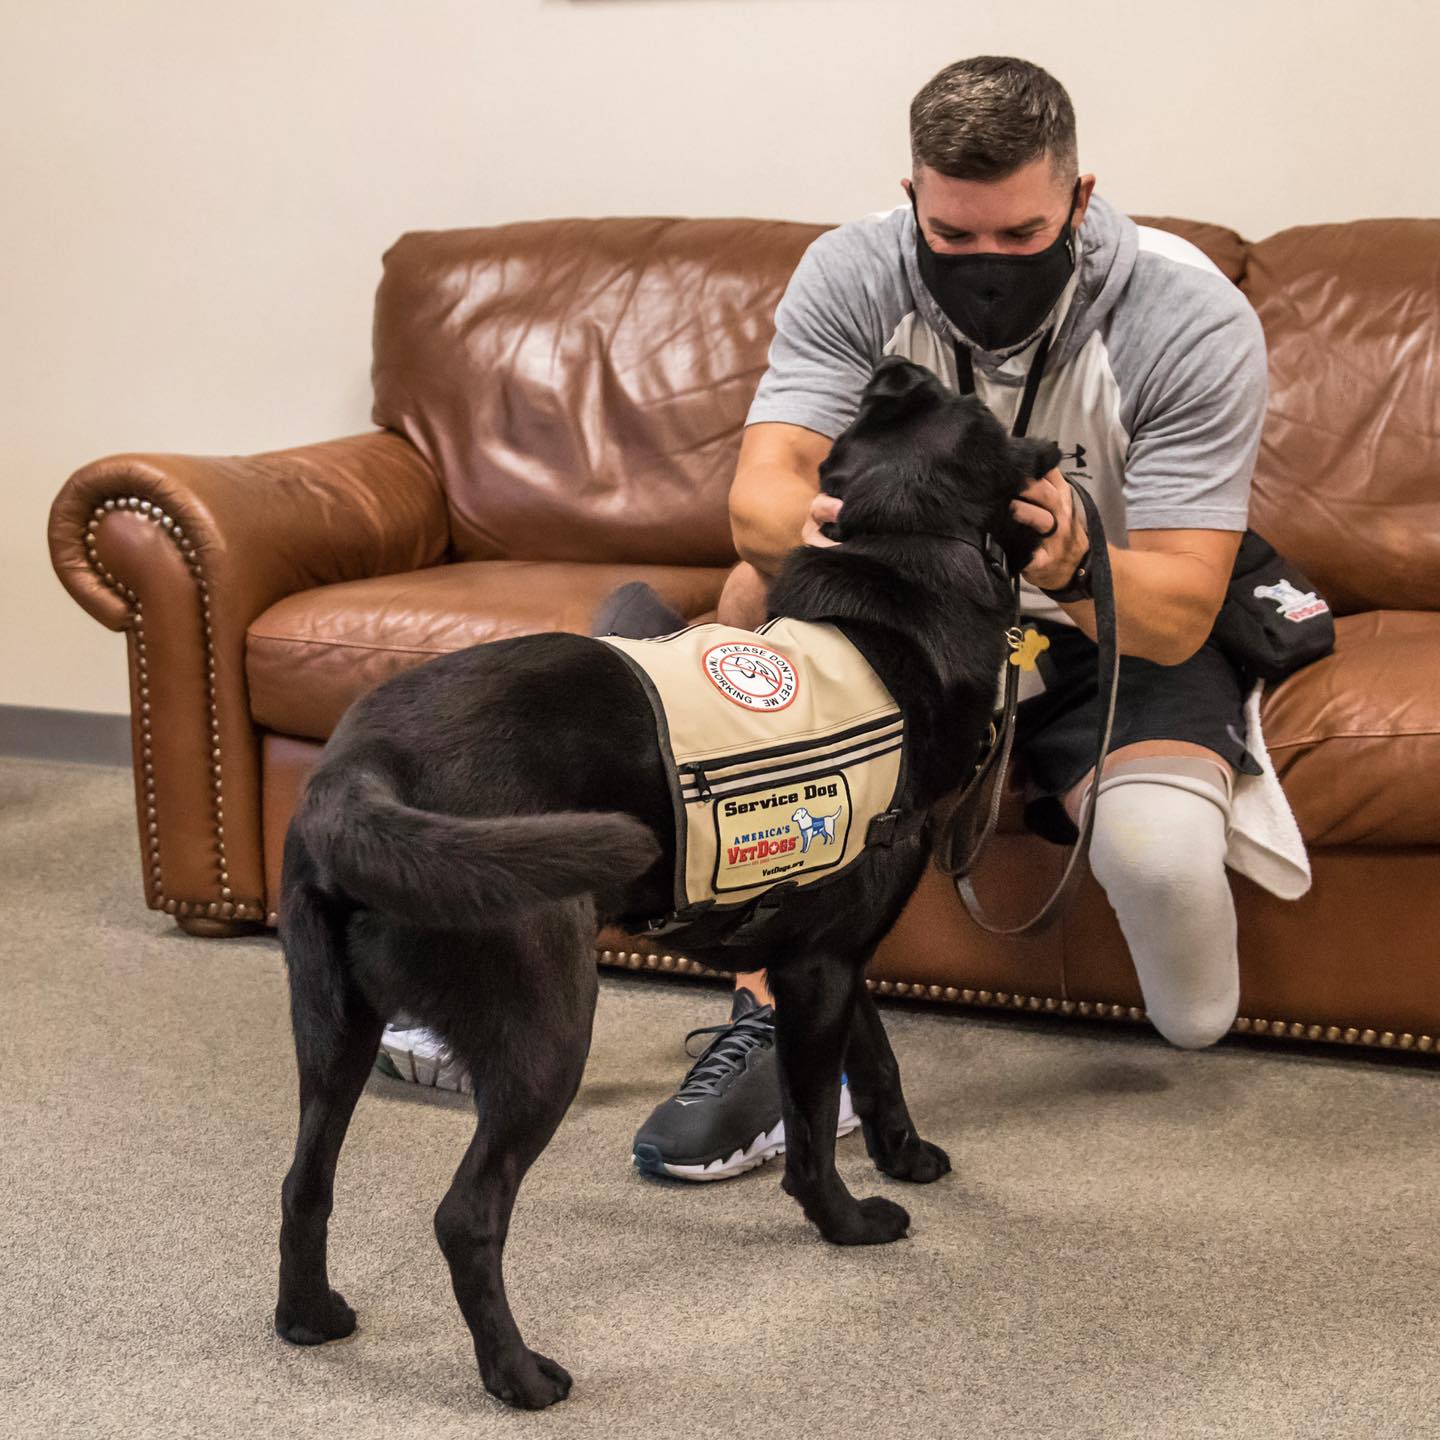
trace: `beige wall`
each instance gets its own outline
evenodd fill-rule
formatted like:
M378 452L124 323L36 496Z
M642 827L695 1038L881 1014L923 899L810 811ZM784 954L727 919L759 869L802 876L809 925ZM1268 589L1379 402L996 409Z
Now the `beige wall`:
M1440 215L1440 99L1434 74L1440 24L1430 0L1171 5L1159 0L1017 0L989 5L932 0L236 0L0 0L0 394L6 502L0 536L0 703L118 712L128 709L122 640L85 616L54 579L43 538L49 502L69 471L104 453L137 448L236 454L368 429L369 314L381 250L403 230L569 215L642 214L748 215L835 222L899 201L909 97L937 68L968 53L1017 53L1046 66L1068 87L1077 108L1082 166L1121 209L1223 221L1256 238L1291 224L1384 215Z

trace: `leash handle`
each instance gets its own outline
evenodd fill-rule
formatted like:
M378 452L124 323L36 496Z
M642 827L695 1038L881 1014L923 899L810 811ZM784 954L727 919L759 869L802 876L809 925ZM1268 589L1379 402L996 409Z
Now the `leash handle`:
M1093 499L1084 488L1070 482L1084 509L1091 543L1092 585L1095 605L1097 640L1097 676L1106 707L1098 730L1095 761L1078 840L1071 848L1062 876L1053 892L1032 917L1016 925L1000 925L989 919L970 879L976 863L996 829L1013 741L1015 697L1018 692L1018 666L1007 677L1002 739L962 793L941 828L935 859L938 869L951 878L973 921L988 933L1013 937L1054 922L1072 891L1083 858L1088 857L1096 812L1095 800L1111 738L1118 682L1118 640L1111 564L1103 524ZM986 819L977 840L956 855L961 829L969 829L967 801L988 775L994 777ZM999 765L990 763L999 751Z

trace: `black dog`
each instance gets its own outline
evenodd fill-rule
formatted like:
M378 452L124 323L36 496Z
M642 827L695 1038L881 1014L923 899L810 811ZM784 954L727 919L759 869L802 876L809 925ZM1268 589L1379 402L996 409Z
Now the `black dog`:
M487 1389L511 1404L538 1409L566 1396L572 1380L561 1366L525 1346L506 1301L500 1259L518 1186L576 1095L589 1047L598 984L593 946L599 923L665 914L673 894L674 819L650 704L625 660L599 640L555 632L472 646L396 676L352 704L327 744L286 834L280 928L290 979L302 1111L294 1162L284 1182L277 1333L307 1345L350 1334L356 1317L327 1279L326 1238L338 1152L388 1018L402 1012L441 1035L473 1076L478 1127L434 1222ZM844 499L836 548L798 547L770 591L771 614L835 623L872 665L905 715L908 810L924 810L969 776L991 717L1012 607L1009 585L983 547L992 536L1013 571L1028 565L1038 538L1008 516L1011 499L1060 458L1052 443L1012 439L978 400L953 394L927 369L895 357L882 361L820 472L824 490ZM729 970L766 971L774 994L787 1152L783 1184L826 1239L841 1244L886 1243L906 1233L908 1213L886 1198L854 1199L835 1172L834 1147L843 1064L871 1158L886 1175L927 1183L950 1169L945 1152L917 1137L879 1015L863 984L864 965L916 887L929 851L924 829L896 845L874 848L829 883L796 891L757 943L710 952L674 942L693 957Z

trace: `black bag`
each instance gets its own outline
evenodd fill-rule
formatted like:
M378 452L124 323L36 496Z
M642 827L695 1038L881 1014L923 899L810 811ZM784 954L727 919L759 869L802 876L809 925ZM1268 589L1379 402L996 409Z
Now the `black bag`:
M1247 530L1240 546L1226 596L1209 637L1241 672L1248 689L1258 678L1272 683L1333 652L1336 627L1328 604L1298 568L1279 555L1269 543L1253 530Z

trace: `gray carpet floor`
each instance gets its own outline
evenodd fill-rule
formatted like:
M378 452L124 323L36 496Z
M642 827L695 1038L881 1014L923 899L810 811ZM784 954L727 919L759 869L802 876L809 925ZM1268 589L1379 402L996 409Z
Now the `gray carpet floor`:
M1142 1030L894 1005L885 1012L916 1115L957 1164L940 1184L915 1189L874 1174L858 1134L841 1143L843 1177L857 1194L890 1194L912 1210L912 1237L890 1247L840 1251L817 1240L768 1167L729 1183L701 1187L643 1181L627 1163L632 1131L684 1071L683 1032L724 1016L727 992L713 982L605 973L588 1076L576 1103L521 1192L507 1255L511 1299L527 1339L576 1375L571 1400L541 1415L510 1413L483 1392L430 1221L471 1130L468 1101L375 1076L361 1101L339 1169L331 1275L361 1316L356 1335L320 1349L290 1349L272 1334L279 1185L293 1144L296 1100L282 955L273 937L217 942L189 938L141 902L131 783L127 770L0 760L0 962L6 1035L0 1081L5 1187L0 1209L0 1434L20 1436L315 1436L335 1440L504 1436L1222 1437L1416 1436L1433 1430L1440 1407L1436 1066L1232 1039L1205 1055L1177 1052Z

